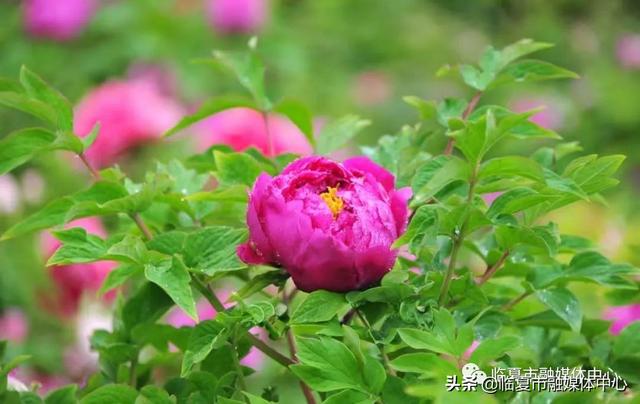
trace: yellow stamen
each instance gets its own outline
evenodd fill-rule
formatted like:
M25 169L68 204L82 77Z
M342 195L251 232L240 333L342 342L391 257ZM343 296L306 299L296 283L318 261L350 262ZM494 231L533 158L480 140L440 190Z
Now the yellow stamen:
M342 210L344 206L344 202L337 194L338 187L328 187L328 191L320 194L321 197L327 205L331 211L334 219L335 219Z

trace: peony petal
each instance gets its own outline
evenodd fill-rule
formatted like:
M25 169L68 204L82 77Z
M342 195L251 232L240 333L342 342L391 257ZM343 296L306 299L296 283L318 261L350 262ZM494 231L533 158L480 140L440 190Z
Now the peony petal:
M395 184L395 178L391 173L381 166L375 163L367 157L359 156L345 160L343 164L345 167L351 171L357 171L370 174L389 192L393 191Z
M393 267L396 257L396 253L385 246L377 246L369 249L362 253L357 254L355 258L355 268L358 274L359 280L357 287L358 289L370 286L376 283Z

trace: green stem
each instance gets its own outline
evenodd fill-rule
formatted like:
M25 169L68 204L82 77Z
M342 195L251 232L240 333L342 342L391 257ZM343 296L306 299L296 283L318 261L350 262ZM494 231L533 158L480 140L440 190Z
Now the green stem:
M130 369L129 382L131 386L135 389L137 386L137 381L136 372L138 361L138 357L139 353L136 353L136 355L131 361Z
M384 349L384 345L376 343L376 339L374 337L372 330L372 326L366 318L358 309L354 309L357 316L366 327L371 338L378 348L379 349L384 366L389 374L396 377L396 372L390 365L390 361Z
M236 348L237 346L237 329L233 339L233 345L231 346L232 356L237 375L237 382L238 386L241 391L247 391L247 388L244 376L244 372L241 365ZM248 403L248 400L244 394L240 393L244 397L244 401Z
M520 295L502 306L503 311L508 311L512 309L512 308L533 293L531 292L533 291L525 291Z
M292 360L288 358L268 345L266 343L247 331L245 334L246 337L252 345L275 361L286 367L295 364ZM225 310L224 306L211 288L195 276L193 278L194 284L200 292L208 301L212 305L216 311L221 312Z
M457 258L462 245L463 245L466 231L470 215L468 210L461 225L459 234L453 236L453 245L448 267L445 276L441 289L438 302L441 307L445 304L449 288L456 268ZM469 190L467 198L467 205L472 206L474 196L479 165L477 162L473 169L469 183Z
M497 271L504 264L510 253L507 249L500 257L496 263L488 268L478 281L478 285L481 285L488 281Z
M461 118L466 121L477 105L482 95L481 90L475 94L470 101L462 114ZM452 137L450 137L445 148L443 152L444 155L448 155L452 154L455 143L455 139Z

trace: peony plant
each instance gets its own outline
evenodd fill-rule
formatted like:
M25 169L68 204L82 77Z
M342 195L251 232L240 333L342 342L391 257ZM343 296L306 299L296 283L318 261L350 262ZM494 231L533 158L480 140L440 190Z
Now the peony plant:
M60 274L58 288L73 291L72 310L80 292L95 296L96 280L103 281L99 293L117 295L113 303L113 324L92 334L89 347L99 355L98 370L81 381L41 395L37 384L26 385L16 370L28 365L28 357L6 357L0 364L0 401L8 403L329 403L522 402L634 400L640 362L640 323L625 313L625 324L608 331L619 310L602 318L584 315L579 284L604 286L621 307L638 288L636 267L610 262L585 237L561 233L548 214L578 201L600 202L602 193L619 182L614 178L624 156L581 155L577 142L562 142L559 134L532 119L540 110L518 112L485 102L485 95L498 86L552 79L576 79L578 75L550 63L526 57L551 45L524 39L500 50L487 48L478 65L444 66L437 74L458 76L470 89L470 97L428 101L411 95L404 100L418 112L418 121L362 150L363 155L336 161L332 156L369 123L351 114L314 129L312 115L302 103L288 99L273 102L265 90L264 71L253 39L247 52L215 52L211 62L227 67L250 97L214 97L189 116L175 117L180 108L145 86L136 91L136 84L113 83L86 98L75 110L64 96L27 68L22 68L18 82L0 81L0 104L34 115L43 125L19 130L0 140L0 175L55 149L71 153L85 169L88 187L50 203L1 234L4 240L46 230L60 241L49 243L47 264ZM605 388L582 392L467 391L447 388L447 381L469 369L486 372L514 367L603 369L614 371L627 382L627 393ZM115 164L129 148L158 137L163 130L166 136L205 137L207 150L186 159L159 162L142 177L131 177ZM160 117L146 112L145 102L166 105ZM504 154L514 142L524 144L528 154ZM106 91L122 92L121 100L100 104ZM221 117L243 113L247 118L229 122ZM107 106L115 110L100 122L100 114ZM289 138L298 146L287 148Z

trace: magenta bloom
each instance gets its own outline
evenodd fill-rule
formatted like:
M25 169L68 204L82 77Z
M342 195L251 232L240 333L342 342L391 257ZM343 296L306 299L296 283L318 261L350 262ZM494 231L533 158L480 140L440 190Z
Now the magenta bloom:
M76 108L74 127L76 133L80 136L85 136L90 133L96 123L100 122L100 131L95 142L86 152L86 156L90 163L98 167L102 167L112 164L119 157L130 149L157 139L166 131L176 124L183 114L183 110L177 102L163 94L161 90L150 80L132 80L128 81L114 81L108 82L95 89L84 98Z
M245 263L281 265L292 277L298 289L309 292L319 289L334 291L349 291L367 287L379 281L393 266L397 253L390 245L405 231L408 215L407 202L411 195L410 188L395 190L394 176L365 157L350 158L341 164L322 157L305 157L297 160L287 166L280 175L273 178L264 173L259 176L250 195L247 219L250 235L249 241L238 248L238 255Z
M50 267L50 276L58 291L58 297L53 308L65 315L71 315L76 313L80 302L85 293L91 292L95 294L100 288L104 280L117 264L111 261L99 261L99 262L65 265ZM88 233L103 237L107 234L100 221L95 218L86 218L76 220L68 224L66 228L80 227L85 229ZM43 233L42 238L42 248L44 257L48 260L62 244L49 233ZM113 297L112 293L107 296L108 300Z
M263 26L268 16L268 10L269 6L267 0L206 0L206 12L207 18L212 27L217 31L224 34L233 33L253 33L259 31Z
M167 323L177 328L184 327L192 327L196 325L195 321L181 309L179 307L175 307L172 311L169 312L166 318ZM242 364L256 369L261 367L265 358L262 353L254 347L252 347L248 354L241 360ZM198 316L201 321L213 319L217 312L205 299L198 301L197 306ZM261 334L261 329L257 327L251 330L255 333ZM228 296L224 292L218 296L223 299ZM228 307L231 305L224 305Z
M8 340L17 343L21 343L26 339L29 329L29 325L25 315L20 309L14 308L9 308L0 314L0 340Z
M640 304L634 304L623 306L611 307L606 310L603 317L605 319L613 321L610 330L611 334L616 335L620 333L623 329L632 323L640 320Z
M627 69L640 69L640 34L627 34L619 39L616 46L616 55L621 66Z
M237 151L242 151L250 147L255 147L264 154L270 156L286 153L294 153L304 155L311 154L312 148L305 136L290 120L280 115L272 114L268 116L268 128L261 113L255 110L247 108L232 108L215 114L198 124L195 129L198 134L198 147L203 150L215 144L225 144Z
M24 13L23 17L26 30L33 36L44 37L60 41L68 40L75 37L80 33L90 20L95 12L96 6L95 0L25 0L24 5Z

